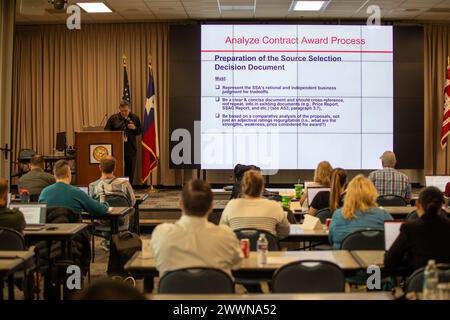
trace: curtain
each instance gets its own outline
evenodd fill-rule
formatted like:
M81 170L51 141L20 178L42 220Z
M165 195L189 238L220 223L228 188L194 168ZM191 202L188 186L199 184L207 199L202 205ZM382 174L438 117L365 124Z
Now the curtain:
M131 96L131 108L142 120L147 84L147 68L148 54L152 56L153 73L155 82L160 152L160 164L157 171L152 176L154 184L175 185L175 171L168 168L168 134L168 24L160 23L141 23L137 24L82 24L81 30L68 30L65 25L43 25L17 26L14 51L13 80L13 144L16 157L20 148L31 148L42 154L54 153L56 132L67 131L68 145L74 145L74 132L81 130L83 126L96 126L105 124L105 114L111 115L118 112L118 105L122 95L123 83L122 55L126 54ZM141 176L141 155L138 147L135 181L139 181Z
M425 88L424 111L424 156L425 166L424 170L426 175L450 175L450 164L449 147L442 149L440 143L444 101L444 87L446 75L447 61L450 50L450 25L437 25L432 24L424 26L424 84ZM450 138L448 144L450 146Z
M11 117L12 71L13 55L13 42L15 18L15 1L0 1L0 148L5 149L11 147L11 129L10 125ZM3 149L0 153L0 177L9 179L10 173L10 154L4 152L9 152ZM9 157L5 157L6 153Z

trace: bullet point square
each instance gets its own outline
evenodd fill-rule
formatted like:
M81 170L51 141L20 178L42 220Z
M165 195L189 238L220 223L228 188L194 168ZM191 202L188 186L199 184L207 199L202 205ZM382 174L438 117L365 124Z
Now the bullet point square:
M215 100L217 102L221 101L220 100L220 97L216 97Z
M216 85L215 88L216 89L220 89L220 85Z
M216 113L215 116L216 118L220 118L220 114L218 113Z

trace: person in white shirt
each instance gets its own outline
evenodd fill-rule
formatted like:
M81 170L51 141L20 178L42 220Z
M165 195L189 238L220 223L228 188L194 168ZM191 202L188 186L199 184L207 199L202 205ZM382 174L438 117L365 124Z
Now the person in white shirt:
M244 175L242 182L242 188L243 198L235 199L230 200L226 206L222 214L220 224L229 226L234 230L245 228L257 229L266 231L279 238L283 238L289 236L290 226L286 212L284 212L280 204L275 201L266 199L261 196L264 189L264 181L259 171L253 170L248 170Z
M233 231L228 226L217 226L209 222L207 218L213 208L212 203L213 197L210 185L201 180L191 180L184 186L180 203L180 207L182 211L182 217L175 223L165 223L157 226L151 235L150 246L151 253L155 260L156 267L161 278L167 272L185 268L204 267L219 269L231 275L231 270L238 268L242 259L240 244Z

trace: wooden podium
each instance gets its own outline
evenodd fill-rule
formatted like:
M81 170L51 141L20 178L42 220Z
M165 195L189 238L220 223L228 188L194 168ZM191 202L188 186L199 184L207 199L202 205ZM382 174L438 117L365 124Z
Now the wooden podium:
M124 175L124 152L123 131L81 131L75 133L76 165L76 184L80 186L86 186L100 177L101 173L99 169L99 161L103 156L108 155L114 156L117 162L116 163L115 176L119 177Z

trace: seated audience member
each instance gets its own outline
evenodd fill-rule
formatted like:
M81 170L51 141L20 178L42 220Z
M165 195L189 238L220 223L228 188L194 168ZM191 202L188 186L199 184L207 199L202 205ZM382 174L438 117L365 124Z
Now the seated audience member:
M450 263L450 221L439 215L444 199L440 190L434 187L428 187L420 193L419 198L416 202L417 211L419 219L412 220L404 223L400 228L400 234L385 255L384 264L386 268L395 268L401 266L409 267L416 269L426 266L429 259L434 259L438 263Z
M212 210L213 195L209 184L200 180L190 180L183 188L180 204L183 216L175 223L166 223L158 225L153 231L150 244L152 254L161 277L167 272L190 267L204 267L220 269L231 275L231 269L238 267L242 258L240 244L232 230L226 226L218 226L208 222L208 216Z
M56 183L45 188L42 191L39 198L39 202L45 202L50 207L63 207L71 209L76 213L80 213L83 211L87 212L92 215L99 215L106 214L109 207L107 203L101 203L95 200L78 188L70 184L72 176L70 167L68 162L64 160L58 160L54 166L54 174L56 181Z
M25 220L23 215L20 211L16 209L12 210L7 208L8 186L8 182L6 179L0 178L0 227L13 229L21 233L22 233L25 227Z
M343 203L343 198L347 181L347 176L346 171L340 168L336 168L332 170L331 181L331 191L322 191L318 192L312 201L308 213L314 216L318 210L329 208L332 214L337 208L342 207Z
M145 296L136 289L129 284L118 280L104 279L105 280L100 280L88 286L80 292L74 297L77 300L145 300Z
M121 178L114 177L114 173L116 165L116 159L111 156L106 156L100 160L99 166L101 173L101 177L97 180L89 185L89 193L94 199L99 200L101 196L115 196L113 195L123 196L127 198L131 206L135 206L134 205L136 201L133 189L128 180Z
M330 187L331 174L333 169L331 165L328 161L321 161L318 165L315 171L314 176L314 186L317 187ZM300 200L300 205L304 206L306 209L307 201L307 193L308 195L307 188L308 188L305 184L305 187L303 191L303 194Z
M21 177L18 182L18 187L19 191L22 189L28 189L31 198L36 197L36 202L43 188L55 183L55 178L50 174L44 171L44 159L42 155L36 155L31 158L30 165L30 171Z
M259 172L255 170L250 170L245 172L242 181L242 198L230 200L227 204L221 216L220 224L224 224L230 226L233 230L245 228L260 229L268 232L280 238L283 238L289 235L290 227L287 217L280 204L275 201L266 199L261 196L264 189L264 182L263 178Z
M371 181L362 175L358 175L348 184L343 207L336 210L333 214L329 231L329 240L335 249L339 249L344 238L349 234L355 231L367 228L371 228L384 229L384 220L393 220L391 215L383 209L377 207L376 198L377 200L377 192Z
M369 178L375 186L380 196L389 195L396 195L402 197L407 201L411 200L411 185L408 176L395 169L396 162L396 158L395 154L391 151L385 151L380 158L382 162L383 169L374 171L370 173Z

